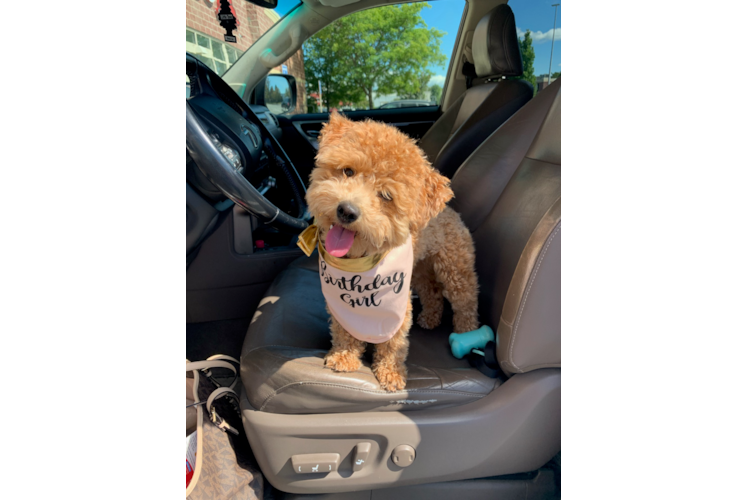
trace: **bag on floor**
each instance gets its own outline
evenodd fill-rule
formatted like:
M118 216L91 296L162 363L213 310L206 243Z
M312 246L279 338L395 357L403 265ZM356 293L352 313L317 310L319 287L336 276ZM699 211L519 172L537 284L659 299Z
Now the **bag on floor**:
M238 396L233 389L238 381L237 370L232 363L239 364L237 360L229 356L217 355L200 362L187 362L187 429L188 435L194 430L194 463L186 493L187 500L259 500L263 498L263 478L251 452L242 424ZM223 367L234 373L233 381L227 387L218 382L210 370ZM188 459L188 478L190 467Z

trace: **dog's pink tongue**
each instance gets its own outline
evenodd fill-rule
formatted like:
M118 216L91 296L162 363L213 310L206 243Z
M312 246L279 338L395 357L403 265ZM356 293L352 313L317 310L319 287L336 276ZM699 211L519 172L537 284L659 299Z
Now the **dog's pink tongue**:
M331 255L335 257L344 257L350 249L353 243L355 235L355 232L346 229L339 225L334 225L328 232L326 237L325 246L326 251Z

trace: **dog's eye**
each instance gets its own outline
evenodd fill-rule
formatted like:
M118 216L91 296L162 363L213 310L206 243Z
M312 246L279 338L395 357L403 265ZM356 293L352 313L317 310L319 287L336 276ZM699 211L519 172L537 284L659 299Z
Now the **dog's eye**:
M343 170L344 174L348 177L352 177L353 176L355 172L351 169L350 168L346 168Z
M390 193L385 191L379 193L379 196L383 199L387 201L392 201L392 197Z

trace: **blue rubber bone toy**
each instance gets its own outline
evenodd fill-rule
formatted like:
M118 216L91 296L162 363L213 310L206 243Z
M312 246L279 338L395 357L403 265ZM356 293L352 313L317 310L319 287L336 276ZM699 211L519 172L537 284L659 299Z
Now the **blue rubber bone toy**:
M451 333L449 337L449 341L453 355L460 360L474 349L483 349L489 341L495 341L495 334L489 326L485 325L478 329L463 333Z

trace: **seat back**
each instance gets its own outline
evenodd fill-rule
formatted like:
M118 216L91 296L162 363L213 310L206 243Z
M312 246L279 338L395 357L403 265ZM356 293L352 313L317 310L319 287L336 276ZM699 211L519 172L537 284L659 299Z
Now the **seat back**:
M472 232L476 248L476 267L480 285L479 308L481 322L489 325L498 332L499 342L497 352L502 368L506 374L520 373L543 367L560 367L560 218L561 175L560 162L561 84L559 78L486 140L455 174L452 185L455 192L454 208L460 213Z
M478 81L454 102L426 133L419 143L434 167L447 177L451 177L468 156L473 151L496 129L532 98L533 90L530 84L523 80L503 80L504 76L521 76L523 72L521 55L519 49L513 12L508 5L503 4L486 14L477 25L473 38L473 54Z

